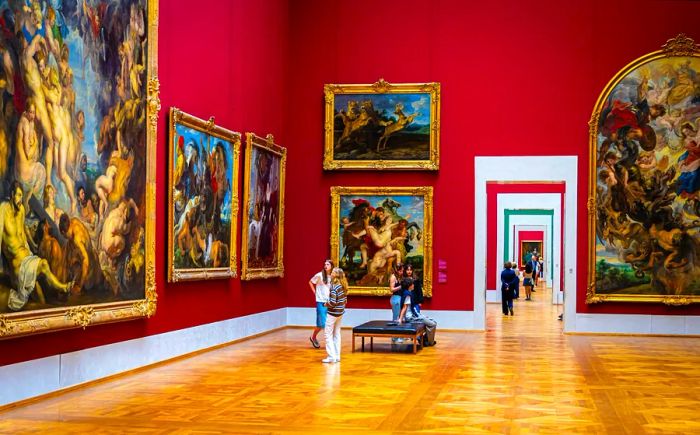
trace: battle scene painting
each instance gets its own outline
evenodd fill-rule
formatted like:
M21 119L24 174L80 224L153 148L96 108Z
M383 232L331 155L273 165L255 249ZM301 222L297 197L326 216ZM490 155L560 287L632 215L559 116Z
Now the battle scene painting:
M349 283L351 294L389 295L389 279L397 263L413 265L415 276L423 280L423 291L426 296L431 296L432 270L432 188L427 187L413 188L353 188L333 187L332 192L332 238L331 255L332 260L344 270Z
M391 85L385 82L379 82L386 86L376 89L369 85L326 85L326 143L324 164L327 169L393 168L398 169L438 169L438 133L437 129L439 113L439 84L435 83L420 85Z
M627 69L599 102L600 113L592 143L592 172L596 213L592 215L595 240L592 247L591 268L593 279L586 302L619 301L659 302L676 305L700 301L700 56L663 56L659 55Z
M236 273L236 236L235 232L237 216L232 211L238 209L238 158L240 151L240 134L215 125L213 121L205 121L171 107L170 117L171 143L169 212L171 217L169 225L170 253L169 277L171 281L234 277Z
M283 261L284 209L284 185L286 161L286 149L274 143L271 135L264 139L249 133L247 139L244 196L242 251L242 280L262 278L281 277L284 271Z
M59 319L82 318L82 323L128 318L145 307L118 302L153 300L146 292L146 270L153 261L150 248L154 227L146 218L152 212L148 190L152 138L148 121L155 123L156 112L147 104L148 84L155 66L155 48L149 45L148 35L157 19L154 8L144 0L0 0L0 51L2 55L0 111L0 243L2 270L0 274L0 313L24 313L62 307L67 314L31 325L39 331L61 325ZM14 323L7 335L26 332L9 314L5 318ZM84 305L95 307L76 312L64 308ZM93 305L111 303L109 313Z

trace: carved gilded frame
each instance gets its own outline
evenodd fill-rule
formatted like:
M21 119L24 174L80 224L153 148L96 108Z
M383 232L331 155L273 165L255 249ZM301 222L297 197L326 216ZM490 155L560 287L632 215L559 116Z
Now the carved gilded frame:
M147 93L146 98L146 163L145 184L146 219L144 224L145 234L145 299L37 310L7 314L0 314L0 339L4 339L59 330L86 327L95 324L110 323L152 316L156 313L157 298L155 272L155 231L156 209L156 137L158 114L161 108L159 96L159 82L157 78L158 40L158 1L149 0L147 4Z
M285 186L287 149L274 143L274 137L270 134L263 138L251 133L246 133L246 146L243 211L242 218L241 257L241 280L265 279L284 276L283 248L284 244L284 221ZM264 268L250 266L249 249L248 251L250 222L249 213L253 206L250 201L254 200L250 194L253 165L252 157L254 147L266 151L280 158L279 167L279 178L280 188L278 209L279 213L278 220L278 234L277 243L276 266Z
M238 195L239 163L241 140L241 134L216 125L213 116L207 121L186 113L172 106L170 111L169 122L169 152L173 153L173 148L179 138L175 128L177 124L194 129L207 135L225 140L231 145L229 150L232 154L232 163L229 173L231 184L231 216L229 246L229 267L187 268L176 268L174 264L175 245L174 240L174 206L173 199L175 160L171 153L169 157L168 218L168 282L174 282L192 280L200 280L233 278L237 277L237 238L239 199Z
M600 294L596 292L596 236L597 214L597 168L596 164L598 157L597 153L600 116L606 101L617 85L630 73L641 66L655 60L674 57L700 57L700 46L696 45L694 41L681 34L663 44L661 50L655 51L639 58L630 63L617 73L608 83L600 95L595 105L589 124L589 178L587 207L588 211L588 283L586 297L586 304L591 304L605 302L630 302L661 303L672 306L686 305L700 302L700 296L684 295Z
M327 170L347 170L368 169L383 170L387 169L404 170L438 170L440 154L439 136L440 126L440 83L415 83L391 84L382 79L372 84L328 84L324 85L325 101L325 119L324 128L325 132L324 157L323 167ZM334 116L335 96L339 94L405 94L407 93L424 93L430 95L430 120L429 159L425 160L338 160L334 158Z
M423 293L425 297L432 297L432 269L433 217L433 187L429 186L411 187L352 187L332 186L331 191L331 235L330 239L331 251L331 260L338 266L340 258L340 248L341 196L422 196L424 201L423 256ZM370 287L349 285L349 294L363 296L387 296L391 295L388 285L383 287Z

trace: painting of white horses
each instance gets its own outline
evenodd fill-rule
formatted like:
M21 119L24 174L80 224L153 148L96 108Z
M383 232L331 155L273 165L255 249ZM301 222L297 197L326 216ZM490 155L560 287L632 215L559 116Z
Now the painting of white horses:
M362 295L390 295L389 280L397 265L412 266L414 278L421 280L424 296L432 296L432 187L333 187L331 191L332 213L331 259L343 269L348 279L350 293Z
M406 84L391 84L381 79L372 85L344 85L330 84L325 86L325 136L324 169L410 169L437 170L439 166L439 111L440 83Z
M241 279L246 280L279 277L284 276L283 253L284 225L284 193L286 158L286 148L275 144L272 134L264 138L246 132L246 153L243 220L242 227L242 270Z

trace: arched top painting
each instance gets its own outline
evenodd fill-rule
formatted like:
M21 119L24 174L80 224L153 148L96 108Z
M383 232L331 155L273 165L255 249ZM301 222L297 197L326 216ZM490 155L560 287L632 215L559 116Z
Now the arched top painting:
M2 59L0 75L0 338L10 337L149 316L155 314L155 130L159 106L157 72L157 0L0 0L0 52Z
M670 305L684 305L700 302L700 48L690 39L682 35L666 42L661 50L649 54L628 65L611 80L597 102L590 125L589 236L589 284L586 303L610 301L655 302Z

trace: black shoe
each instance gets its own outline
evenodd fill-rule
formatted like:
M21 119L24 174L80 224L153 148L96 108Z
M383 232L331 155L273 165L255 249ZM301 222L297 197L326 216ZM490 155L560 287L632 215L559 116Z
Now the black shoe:
M513 309L510 309L510 315L513 316L514 314L514 313Z
M314 337L309 337L309 341L310 340L313 347L317 349L320 348L320 344L317 339L312 338Z

